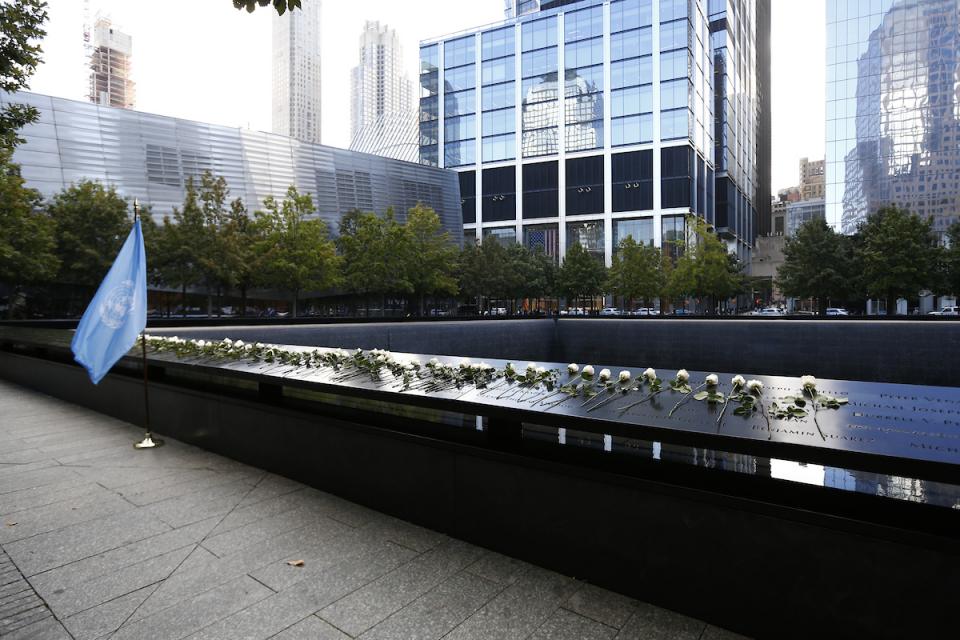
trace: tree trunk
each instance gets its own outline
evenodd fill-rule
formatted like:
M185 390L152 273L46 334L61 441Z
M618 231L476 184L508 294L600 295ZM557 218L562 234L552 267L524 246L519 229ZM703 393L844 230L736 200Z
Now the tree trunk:
M298 291L294 291L292 297L291 317L296 319L298 310L297 308L298 298Z
M886 315L891 316L896 315L897 297L893 295L888 295L886 298Z
M826 317L826 312L827 306L825 297L817 297L817 311L818 315Z
M247 297L247 288L243 285L240 289L240 295L241 304L240 317L246 317Z
M182 283L181 298L181 315L185 318L187 314L187 296L186 291L187 287L186 282Z

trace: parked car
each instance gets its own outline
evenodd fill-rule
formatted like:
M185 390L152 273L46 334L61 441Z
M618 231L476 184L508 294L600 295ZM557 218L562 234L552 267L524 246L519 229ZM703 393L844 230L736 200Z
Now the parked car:
M826 313L827 316L848 316L849 314L847 310L843 308L827 308Z
M613 307L606 307L601 310L600 315L603 316L617 316L622 314L621 310L617 308Z
M491 308L485 311L484 314L486 316L506 316L507 312L506 308L502 307L497 307L495 308Z
M783 316L784 312L780 309L776 307L768 307L754 312L754 315L767 317L774 316Z
M586 315L585 309L581 308L567 308L569 309L559 311L561 316L581 316Z
M938 311L932 311L927 315L942 316L955 316L960 315L960 307L956 306L947 306Z
M674 309L671 315L678 316L693 316L697 314L694 311L682 308Z

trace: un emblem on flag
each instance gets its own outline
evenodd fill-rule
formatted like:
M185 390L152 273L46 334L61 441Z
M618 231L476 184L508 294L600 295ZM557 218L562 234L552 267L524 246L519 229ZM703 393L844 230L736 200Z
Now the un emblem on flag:
M134 305L134 283L130 280L126 280L110 291L101 303L98 310L101 321L107 326L113 329L119 328L122 324Z

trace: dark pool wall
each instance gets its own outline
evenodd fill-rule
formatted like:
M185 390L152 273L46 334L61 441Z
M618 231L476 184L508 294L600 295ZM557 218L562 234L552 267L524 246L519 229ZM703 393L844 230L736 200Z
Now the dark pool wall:
M155 329L152 333L211 339L229 338L310 346L384 348L392 351L538 361L568 361L666 369L681 368L792 376L811 374L826 378L929 385L958 386L957 361L960 354L960 322L724 320L620 319L576 319L510 321L346 324Z

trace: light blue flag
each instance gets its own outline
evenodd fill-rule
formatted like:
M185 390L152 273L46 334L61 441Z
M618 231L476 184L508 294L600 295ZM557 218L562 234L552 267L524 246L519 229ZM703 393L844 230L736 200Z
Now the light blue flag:
M76 361L86 368L93 383L97 385L118 360L129 352L146 325L146 263L144 245L140 222L138 218L112 266L85 312L79 324L71 345Z

